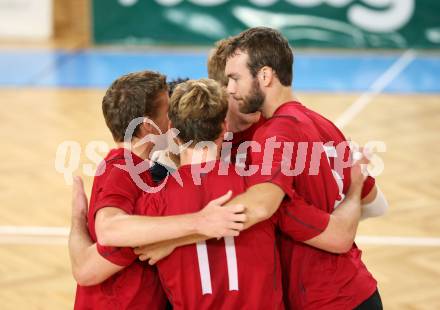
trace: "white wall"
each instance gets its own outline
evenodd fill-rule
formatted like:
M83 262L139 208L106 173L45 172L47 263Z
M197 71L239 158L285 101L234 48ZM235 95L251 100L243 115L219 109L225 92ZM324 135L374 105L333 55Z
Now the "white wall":
M53 7L52 0L0 0L0 38L38 39L42 39L51 38L53 31Z

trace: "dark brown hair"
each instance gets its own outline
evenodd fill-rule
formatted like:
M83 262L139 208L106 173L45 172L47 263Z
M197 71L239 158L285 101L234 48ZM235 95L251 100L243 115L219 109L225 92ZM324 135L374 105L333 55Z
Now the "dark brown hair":
M230 40L225 52L226 58L232 57L236 52L241 51L248 53L249 59L248 66L253 77L255 77L260 69L265 66L272 68L275 72L282 85L289 86L292 84L293 58L293 53L285 37L278 31L267 27L257 27L249 29L230 39Z
M175 89L179 84L187 81L191 79L187 78L183 78L179 77L177 78L167 82L168 88L168 93L169 97L171 97Z
M156 72L146 71L131 73L123 76L114 81L108 89L102 101L102 108L106 124L110 130L115 141L118 142L123 142L126 129L131 121L136 118L146 116L152 118L157 117L157 111L159 103L158 97L163 91L167 91L166 77ZM134 133L136 136L138 128L137 127Z
M170 100L170 104L168 116L173 126L180 131L179 138L185 143L193 139L193 145L202 141L214 141L218 138L222 131L222 125L225 119L228 107L227 95L224 89L215 81L211 79L202 79L198 80L192 80L179 84L175 90Z

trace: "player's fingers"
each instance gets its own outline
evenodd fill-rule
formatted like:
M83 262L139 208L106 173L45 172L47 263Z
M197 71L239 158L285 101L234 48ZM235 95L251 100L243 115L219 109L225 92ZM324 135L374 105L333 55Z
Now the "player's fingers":
M244 229L244 224L240 223L232 223L229 225L229 229L240 231Z
M74 176L73 179L72 197L74 200L77 197L80 190L79 190L81 185L80 184L79 178L78 176Z
M221 234L222 236L223 237L235 237L239 236L240 232L240 231L232 229L229 229L225 231ZM218 239L220 239L219 237Z
M141 246L137 248L134 251L134 253L139 255L140 254L148 254L153 248L149 246ZM137 252L139 253L136 253Z
M79 189L83 192L84 192L84 184L83 180L80 176L76 176L77 181L79 185Z
M237 213L241 213L245 211L245 206L241 204L237 204L237 205L228 206L228 207L232 212Z
M143 253L142 248L138 247L134 248L133 250L136 255L141 255L139 254Z
M233 221L238 222L245 222L247 221L247 217L246 214L240 213L242 214L234 214L233 219Z
M147 255L140 255L139 258L140 261L146 261L148 259Z
M370 162L370 160L368 158L364 157L354 163L353 166L354 167L358 167L358 169L362 169L363 170Z
M88 207L88 201L86 193L85 195L84 185L82 179L78 176L74 176L73 180L72 197L72 207L73 207L78 210L85 209L85 211Z
M234 214L230 214L227 218L228 221L235 222L245 222L246 220L246 215L242 213L236 214L235 212Z
M76 195L80 195L85 194L84 186L82 178L79 176L74 176L73 179L73 193Z
M218 205L222 205L228 201L232 196L232 192L230 189L227 193L209 202L211 203L208 204Z
M151 265L151 266L156 264L157 260L152 258L148 261L149 265Z

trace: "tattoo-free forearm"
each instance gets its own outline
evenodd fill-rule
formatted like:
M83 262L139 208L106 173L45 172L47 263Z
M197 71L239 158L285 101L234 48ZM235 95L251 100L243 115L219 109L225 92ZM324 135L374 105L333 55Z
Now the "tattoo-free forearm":
M225 205L241 204L245 206L245 213L247 217L244 227L246 229L262 221L269 219L278 209L285 195L285 194L281 188L271 183L261 183L252 186L245 192L235 197Z
M123 246L134 247L187 236L197 233L197 221L193 214L189 214L174 216L142 216L122 214L114 214L97 220L97 230L98 242L103 245L110 246Z
M69 253L72 267L72 271L74 275L78 272L81 266L86 259L85 255L88 248L94 244L90 237L88 231L87 224L85 220L73 219L71 229L69 236L68 246L69 248Z

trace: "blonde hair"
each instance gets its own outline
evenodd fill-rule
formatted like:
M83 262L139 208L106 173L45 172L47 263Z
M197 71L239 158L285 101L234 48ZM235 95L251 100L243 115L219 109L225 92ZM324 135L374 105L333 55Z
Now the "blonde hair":
M226 38L216 42L215 47L210 53L208 60L207 66L208 72L208 77L215 80L221 84L222 86L226 86L228 83L228 79L224 74L226 63L226 56L225 49L229 44L232 38Z
M202 141L214 141L219 137L223 130L222 126L225 120L228 107L227 95L224 89L215 81L211 79L202 79L198 80L190 80L178 85L170 99L169 118L175 128L180 131L179 138L185 143L193 139L193 145Z

